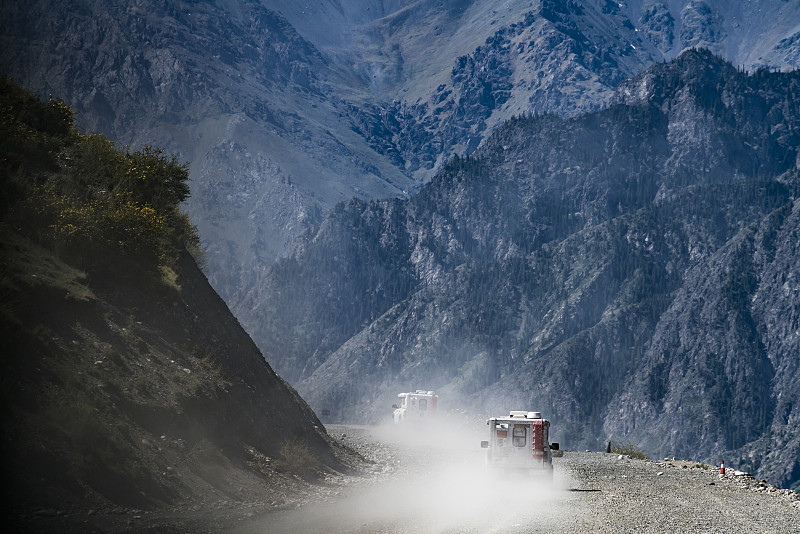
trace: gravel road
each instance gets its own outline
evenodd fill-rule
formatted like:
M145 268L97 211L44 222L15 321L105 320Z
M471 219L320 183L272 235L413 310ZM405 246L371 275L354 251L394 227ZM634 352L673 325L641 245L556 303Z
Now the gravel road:
M554 459L555 481L518 476L486 474L483 462L484 451L479 447L482 428L469 425L430 435L388 427L330 426L326 427L331 435L361 453L369 463L365 477L335 477L295 509L275 511L241 520L233 531L238 534L321 533L405 534L506 533L651 533L674 532L709 533L800 533L800 496L742 475L719 476L717 468L686 461L644 461L607 453L565 451L564 456Z

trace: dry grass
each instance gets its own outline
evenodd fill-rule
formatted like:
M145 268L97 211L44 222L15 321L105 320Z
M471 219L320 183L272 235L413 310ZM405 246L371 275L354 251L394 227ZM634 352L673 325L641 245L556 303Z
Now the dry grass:
M169 287L180 293L181 287L178 282L178 276L176 272L169 267L165 265L159 266L159 271L161 275L161 281Z
M280 449L281 458L276 462L276 466L279 470L300 476L302 478L309 478L319 466L319 460L307 445L298 441L286 441Z
M629 443L624 445L620 444L616 444L612 443L611 452L616 454L620 454L628 456L632 458L647 460L649 457L646 452L634 445Z
M0 283L2 287L10 289L18 289L22 285L33 286L44 285L64 290L67 298L79 301L88 301L96 298L86 283L86 273L70 266L58 259L53 253L7 229L1 229L0 234L0 255L4 256L6 264Z

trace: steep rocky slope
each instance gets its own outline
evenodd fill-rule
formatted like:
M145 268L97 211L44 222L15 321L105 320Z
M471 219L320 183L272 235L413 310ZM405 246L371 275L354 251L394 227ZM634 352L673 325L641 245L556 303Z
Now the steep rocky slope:
M293 493L307 491L299 475L313 481L325 473L346 468L314 413L289 385L276 375L204 276L172 227L181 225L171 194L182 195L183 167L149 156L147 169L129 167L142 155L113 149L103 137L78 135L71 124L71 112L59 102L44 104L6 79L0 79L0 125L2 154L0 184L3 199L0 228L0 331L3 341L2 378L4 515L15 532L39 532L52 528L60 532L87 532L95 522L127 520L126 510L152 511L221 503L255 503L273 507L292 500ZM147 252L159 235L178 248L159 246L155 254Z
M550 115L513 119L488 138L473 157L454 159L412 199L368 202L355 200L339 205L291 256L275 264L260 294L253 296L254 321L245 323L269 359L315 408L328 409L335 420L368 420L384 416L395 392L421 387L439 390L444 402L463 403L488 412L529 405L549 414L563 444L599 448L607 440L632 440L656 455L711 458L722 455L783 485L797 482L797 319L794 287L797 223L798 73L744 73L706 51L691 51L620 86L610 109L566 119Z
M218 0L214 2L55 2L5 2L0 13L0 70L42 95L59 94L81 114L87 126L135 147L150 141L192 162L193 194L187 206L208 248L206 274L238 316L249 317L250 309L242 303L275 258L289 250L296 236L339 202L354 196L365 199L403 196L428 180L452 153L469 153L503 120L522 113L550 111L566 115L605 107L615 85L655 62L672 58L688 46L705 46L748 70L761 65L784 69L798 66L799 1L647 0L573 2L569 0L442 0L430 3L407 0L326 0L310 3L281 0Z

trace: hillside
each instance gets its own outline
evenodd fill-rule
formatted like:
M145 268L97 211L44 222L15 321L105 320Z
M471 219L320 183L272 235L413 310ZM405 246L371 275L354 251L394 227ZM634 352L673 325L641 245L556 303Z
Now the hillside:
M784 486L794 485L800 475L797 408L798 301L794 292L798 247L798 73L743 72L706 51L688 51L672 62L658 65L619 87L610 109L567 119L549 115L522 117L502 125L471 158L455 158L412 199L341 203L290 256L275 263L259 293L250 296L255 318L244 322L275 368L292 382L315 409L331 410L331 421L367 421L385 416L396 392L419 388L436 389L444 402L488 413L514 406L534 406L551 415L558 441L574 448L600 449L607 440L635 442L653 455L711 460L723 456L733 465Z
M152 148L130 153L98 135L81 135L75 128L70 110L59 101L44 103L6 79L0 79L2 225L0 229L0 331L3 341L3 445L4 514L16 532L39 532L50 526L60 532L85 532L131 518L127 511L187 510L223 502L278 507L309 491L308 484L327 473L344 470L345 453L333 444L309 407L272 369L208 282L188 252L195 238L187 220L176 209L185 194L186 168Z

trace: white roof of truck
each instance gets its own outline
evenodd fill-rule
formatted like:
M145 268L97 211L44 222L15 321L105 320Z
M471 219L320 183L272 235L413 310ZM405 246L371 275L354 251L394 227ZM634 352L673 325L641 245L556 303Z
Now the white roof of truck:
M521 420L525 420L529 421L536 420L543 420L542 416L540 412L530 411L511 411L508 416L490 418L490 420L500 421Z
M434 396L436 392L432 391L421 390L417 390L414 392L410 392L400 393L399 392L398 397L402 397L412 395L430 396Z

